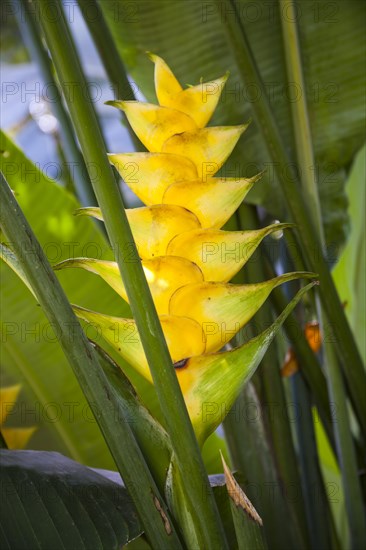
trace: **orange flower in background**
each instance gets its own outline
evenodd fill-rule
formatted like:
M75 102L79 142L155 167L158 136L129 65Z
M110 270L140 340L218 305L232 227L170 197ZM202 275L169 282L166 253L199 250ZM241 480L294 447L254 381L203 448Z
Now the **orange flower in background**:
M304 330L305 337L308 342L310 347L315 354L320 350L322 343L322 336L319 325L318 321L315 320L310 322L306 323ZM297 372L300 368L296 356L295 352L292 347L288 349L283 365L281 369L281 373L283 377L287 377L291 376Z

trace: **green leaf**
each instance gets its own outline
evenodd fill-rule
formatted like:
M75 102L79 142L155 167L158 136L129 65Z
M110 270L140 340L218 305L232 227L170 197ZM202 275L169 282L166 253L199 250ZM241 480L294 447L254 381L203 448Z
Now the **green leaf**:
M364 206L366 199L366 192L364 179L366 167L366 145L359 152L356 157L347 182L346 189L349 200L349 214L352 220L352 226L349 240L339 259L333 271L333 275L340 297L345 303L345 311L356 338L360 352L366 362L366 317L364 305L365 301L365 279L364 275L366 270L365 255L366 246L365 237Z
M0 243L0 257L18 276L27 287L34 297L36 297L30 284L18 259L14 253L9 247L2 243Z
M1 459L0 478L2 489L1 507L2 533L8 548L43 548L64 549L68 548L89 549L119 549L124 544L141 534L142 530L135 508L126 490L122 484L108 478L57 453L32 451L14 451L2 450L0 455Z
M22 383L26 396L22 402L23 418L28 415L40 428L32 440L32 445L39 448L49 448L51 438L53 447L82 462L101 467L113 467L114 464L96 423L53 331L37 302L20 280L4 263L0 262L2 288L2 370L10 377ZM86 218L76 218L72 215L79 205L75 198L41 172L37 167L33 165L5 134L1 134L1 167L17 197L18 201L49 259L53 263L74 255L85 254L96 254L107 258L111 256L108 245L94 223ZM129 309L124 300L117 300L113 291L103 282L85 274L67 272L60 275L61 283L68 296L79 303L128 315ZM20 406L13 411L22 412Z
M296 100L297 94L306 93L313 138L325 229L328 244L339 244L344 241L347 229L347 219L344 213L346 202L344 187L347 167L363 142L365 115L363 93L366 78L360 69L365 54L364 33L364 18L366 6L355 0L347 2L301 2L297 9L302 53L305 64L306 91L287 87L280 18L284 16L276 3L259 0L254 4L249 0L241 0L236 3L246 25L251 45L288 151L295 162L294 142L291 127L290 100ZM145 53L146 49L162 56L172 68L182 85L199 83L201 76L204 82L216 78L229 70L230 74L212 124L232 124L247 120L253 103L261 92L249 82L242 82L222 25L223 18L233 16L226 2L182 2L178 0L140 0L132 3L128 0L119 0L113 3L105 2L101 5L121 55L131 75L150 101L156 101L153 89L153 64ZM267 177L249 193L248 200L265 206L274 217L281 219L283 215L283 205L270 158L265 155L262 138L253 126L240 142L223 171L226 176L251 176L263 167L267 168ZM192 50L198 54L192 57Z

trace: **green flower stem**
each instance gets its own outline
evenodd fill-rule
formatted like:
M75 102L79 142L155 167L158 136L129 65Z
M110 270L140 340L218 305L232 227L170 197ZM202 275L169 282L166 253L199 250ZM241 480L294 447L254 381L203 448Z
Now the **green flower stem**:
M322 252L322 247L299 188L297 180L293 172L276 123L273 117L266 93L247 38L237 4L234 0L226 0L230 5L230 9L233 15L222 19L227 32L229 41L239 69L243 79L247 82L255 83L262 92L259 99L253 105L254 113L258 126L261 130L269 152L275 163L274 165L290 212L294 222L298 225L297 238L308 269L319 274L320 283L319 291L322 302L328 316L332 321L338 351L342 360L342 364L349 388L351 397L357 417L361 425L366 433L366 401L363 394L366 381L366 377L359 352L348 323L326 261ZM221 0L216 0L221 4Z
M360 548L366 546L366 523L362 500L362 493L358 475L355 448L353 443L346 400L345 390L343 381L334 347L330 342L325 341L324 349L329 395L338 408L337 420L334 424L334 428L346 502L346 506L350 528L352 548ZM308 113L305 93L299 100L291 104L296 147L297 159L303 176L302 183L305 199L314 224L317 229L321 246L325 249L325 243L317 185L314 171L310 169L314 164L314 158ZM294 4L290 4L287 8L288 17L281 19L285 51L288 81L295 82L300 85L300 89L305 90ZM323 306L323 311L319 303L319 315L323 326L329 326L329 315ZM285 0L280 0L280 4L285 4ZM363 384L360 378L359 385Z
M68 114L63 104L60 92L53 74L52 65L47 52L43 44L39 26L34 12L28 0L12 0L16 10L18 24L33 59L39 68L43 78L44 84L52 86L53 99L51 106L54 113L60 124L60 135L65 155L67 160L73 168L73 178L77 195L82 205L87 206L96 205L96 199L88 174L83 157L77 144L71 122Z
M180 542L169 519L172 532L168 535L154 497L158 499L168 519L168 513L127 421L121 421L120 407L117 400L101 367L94 349L88 341L42 249L1 172L0 192L1 206L0 220L2 229L11 242L26 277L47 317L58 336L58 340L78 380L88 402L107 442L117 466L135 504L147 534L155 548L181 548Z
M356 454L349 421L349 413L345 393L343 377L338 365L334 347L332 343L325 343L326 358L329 362L327 366L327 373L329 392L331 401L336 404L336 426L335 433L337 452L338 457L342 474L342 481L351 539L351 546L352 550L357 550L366 546L366 522L364 510L364 504L359 476L358 472Z
M117 49L109 28L105 20L103 13L96 0L78 0L78 4L97 48L107 74L115 90L116 95L115 99L131 100L135 100L135 96L127 75L125 68ZM125 124L129 132L129 134L136 151L145 151L146 149L140 141L132 129L125 114L121 113Z
M256 508L262 519L266 537L272 548L295 548L298 543L298 537L290 522L290 529L279 529L284 517L289 517L288 506L282 491L275 491L257 490L263 487L276 487L278 483L278 477L273 457L264 425L261 405L253 383L250 381L242 391L223 423L223 427L233 469L240 471L246 481L244 488L247 495Z
M296 355L301 365L301 370L304 377L310 388L329 442L333 450L336 450L333 428L333 420L329 402L326 381L319 362L302 332L301 328L293 313L284 323L284 327ZM271 301L278 315L288 303L288 302L281 289L275 289L271 295ZM274 275L274 270L266 265L266 273L269 279Z
M332 537L332 514L323 479L319 463L312 411L312 407L311 394L301 372L297 372L290 378L291 390L291 396L294 401L297 413L295 419L295 426L297 437L298 452L302 484L302 489L309 527L309 531L312 548L330 548Z
M297 159L301 170L301 181L306 202L314 225L318 230L320 241L324 247L325 242L320 205L319 203L317 183L315 179L315 160L312 145L312 139L306 99L306 90L302 67L299 41L294 3L290 4L284 0L279 0L281 8L286 9L287 17L281 17L282 32L284 43L284 51L287 69L288 81L297 84L303 92L298 101L291 102L291 108L295 139Z
M279 366L276 341L274 341L264 357L260 369L261 391L259 397L262 403L265 425L267 429L271 447L274 455L279 480L283 483L286 492L295 490L297 495L301 494L301 480L297 464L297 459L293 442L290 424L287 414L287 404ZM297 533L298 546L302 548L309 548L309 535L306 520L304 503L302 498L295 498L288 507L289 513L293 526ZM239 211L240 226L250 230L259 227L259 221L254 207L243 204ZM247 282L251 283L265 280L265 275L262 263L258 261L249 262L245 265ZM273 316L269 304L265 303L256 314L254 318L255 326L262 328L269 326L273 321ZM275 404L276 409L272 410Z
M113 176L95 114L90 101L85 98L87 88L85 78L62 11L61 2L53 0L38 0L41 20L48 44L69 108L87 165L91 163L97 164L99 171L99 177L93 179L94 188L106 225L111 244L119 267L150 368L166 425L182 476L185 481L186 491L194 504L201 532L201 537L207 548L226 548L226 541L222 525L200 452L165 340L127 219L120 191ZM67 89L67 82L73 82L75 86L74 94L71 99ZM46 13L54 13L57 7L57 17L49 17ZM133 254L134 261L130 261Z

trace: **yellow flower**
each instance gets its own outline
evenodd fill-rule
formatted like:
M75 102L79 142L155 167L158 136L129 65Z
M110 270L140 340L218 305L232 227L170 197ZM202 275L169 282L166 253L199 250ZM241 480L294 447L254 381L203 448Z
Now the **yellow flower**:
M15 406L21 389L21 385L12 385L4 388L0 388L0 428L8 448L13 449L20 449L24 448L37 428L35 427L3 427L8 417L12 412Z
M155 86L159 105L134 101L112 101L108 103L124 111L132 128L149 152L109 154L109 158L129 186L146 205L126 212L176 371L197 436L202 443L223 419L223 410L228 412L243 384L254 371L284 317L257 338L234 351L217 353L252 318L274 288L283 282L310 274L292 273L253 285L235 285L228 283L248 260L264 238L279 229L288 228L290 224L273 225L254 231L225 231L221 229L260 177L238 179L214 177L233 150L248 125L206 127L217 105L228 75L184 90L165 61L155 55L149 54L155 65ZM152 383L151 375L134 320L114 317L74 306L75 313L87 323L98 323L103 337L134 369ZM116 263L88 258L77 258L63 261L56 269L79 267L100 275L124 300L128 300ZM77 212L103 220L100 208L83 208ZM203 411L206 403L214 403L213 411L204 418Z

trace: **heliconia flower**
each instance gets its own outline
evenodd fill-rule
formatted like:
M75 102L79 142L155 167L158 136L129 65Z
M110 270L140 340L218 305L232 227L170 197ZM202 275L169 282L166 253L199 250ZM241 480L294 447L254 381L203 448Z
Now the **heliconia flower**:
M299 292L275 323L267 330L241 347L229 352L218 352L252 318L275 287L293 279L315 277L307 273L291 273L282 275L271 280L249 285L234 285L229 282L251 256L266 236L290 227L292 224L274 224L257 230L243 231L226 231L221 229L262 174L249 178L230 178L214 177L233 150L248 125L205 127L217 105L227 76L184 89L163 59L150 53L155 66L155 86L159 105L134 101L113 101L108 103L125 112L131 126L149 152L109 154L109 158L127 184L147 206L126 210L127 215L177 375L195 431L200 443L217 427L229 410L244 383L252 375L281 324L309 286ZM94 325L106 342L145 379L152 383L152 379L135 321L96 312L74 305L75 314L88 323ZM128 299L116 262L86 258L73 258L56 265L55 269L75 267L90 271L101 277L124 299ZM77 212L103 220L100 208L82 208ZM211 404L213 409L204 411ZM144 400L143 389L140 398Z
M0 388L0 425L2 434L9 449L21 449L25 447L37 428L36 426L24 427L3 427L8 417L12 412L16 404L21 389L21 385L17 384L10 386Z

